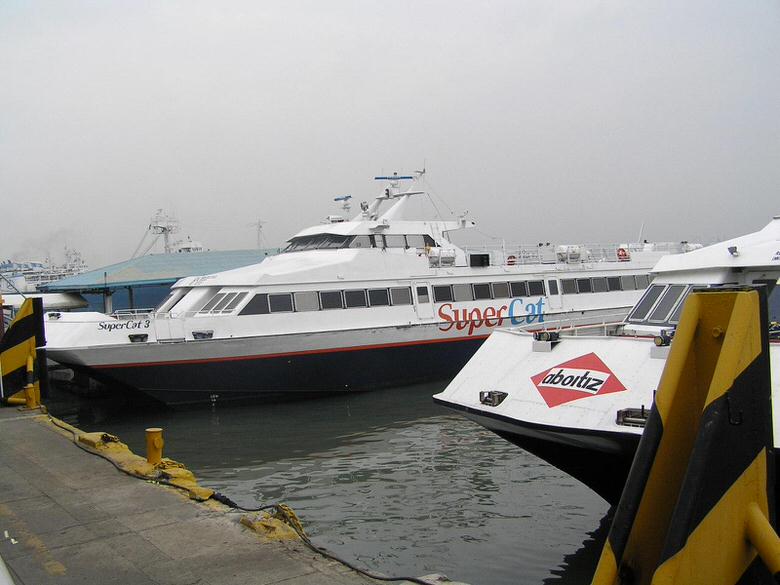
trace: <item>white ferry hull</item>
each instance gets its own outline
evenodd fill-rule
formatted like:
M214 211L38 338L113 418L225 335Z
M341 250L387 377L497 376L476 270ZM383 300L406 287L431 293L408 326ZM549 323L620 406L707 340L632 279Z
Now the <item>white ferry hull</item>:
M177 403L222 400L256 394L331 392L363 390L451 378L462 368L487 337L488 328L454 327L442 332L443 323L431 322L426 324L404 325L335 331L313 332L202 340L176 340L77 347L54 346L47 349L48 357L61 364L86 373L98 379L138 389L168 403ZM584 315L578 312L577 326L583 328L602 326L606 319L619 320L627 310L596 310ZM572 326L570 313L545 315L544 327ZM48 330L56 340L57 326L69 324L47 323Z
M549 352L535 351L532 336L514 331L499 331L492 335L442 393L434 396L434 401L457 411L500 436L547 461L581 481L611 503L618 502L643 430L642 426L628 426L617 423L618 412L628 409L649 410L665 363L663 353L670 348L655 348L652 339L629 337L565 337ZM593 376L593 356L597 357L600 371L619 384L591 394L575 388L565 389L555 387L555 373L583 372ZM772 370L774 404L780 403L780 344L771 343L770 359L776 366ZM481 403L480 391L503 391L508 395L496 406ZM774 416L774 437L780 437L780 417ZM590 361L579 368L576 362L583 359Z

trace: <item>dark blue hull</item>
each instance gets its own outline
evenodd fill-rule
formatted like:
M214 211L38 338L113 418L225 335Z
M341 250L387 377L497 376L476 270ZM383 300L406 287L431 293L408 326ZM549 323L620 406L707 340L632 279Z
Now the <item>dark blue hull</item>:
M368 390L451 378L460 370L483 342L483 337L447 341L337 350L321 352L302 352L278 356L235 359L195 360L189 362L157 363L84 368L73 364L63 364L86 373L106 383L119 384L140 390L164 402L171 404L233 399L261 394L317 393Z

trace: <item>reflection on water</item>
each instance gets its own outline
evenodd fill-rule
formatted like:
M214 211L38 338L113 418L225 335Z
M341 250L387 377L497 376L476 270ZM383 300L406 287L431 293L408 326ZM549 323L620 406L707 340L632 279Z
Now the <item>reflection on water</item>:
M606 533L605 524L597 528L608 506L589 490L556 469L463 418L433 403L430 397L441 390L441 385L425 385L366 393L325 396L303 401L258 402L173 410L156 405L140 405L117 399L86 401L55 393L49 401L51 412L86 430L101 430L118 435L139 453L144 451L144 427L161 426L165 429L166 455L186 463L202 481L247 507L284 500L296 510L314 541L373 570L391 574L445 573L451 578L479 585L519 583L570 584L589 583Z

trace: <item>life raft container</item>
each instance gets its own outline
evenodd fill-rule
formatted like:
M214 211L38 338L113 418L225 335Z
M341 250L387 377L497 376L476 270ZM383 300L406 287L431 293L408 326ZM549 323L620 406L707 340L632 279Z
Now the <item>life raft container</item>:
M626 249L621 247L617 249L617 255L618 261L628 261L630 260L630 256L627 250Z

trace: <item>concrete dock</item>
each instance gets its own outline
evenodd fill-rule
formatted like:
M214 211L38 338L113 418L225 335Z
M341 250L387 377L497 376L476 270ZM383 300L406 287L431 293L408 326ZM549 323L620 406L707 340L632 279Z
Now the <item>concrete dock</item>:
M52 425L44 414L0 407L0 554L17 584L115 583L124 585L247 584L323 585L380 583L310 550L300 541L270 541L238 523L242 514L214 502L194 502L172 487L150 483L121 473L111 463L79 449L64 432Z

